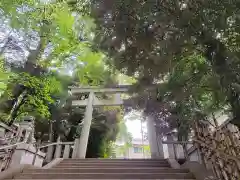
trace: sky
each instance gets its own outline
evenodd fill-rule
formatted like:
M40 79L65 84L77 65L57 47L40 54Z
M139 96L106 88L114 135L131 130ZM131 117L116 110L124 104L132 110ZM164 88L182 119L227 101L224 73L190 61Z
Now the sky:
M126 122L127 127L129 132L132 134L133 138L142 138L141 131L141 126L142 112L140 111L134 111L134 110L124 116L124 119ZM134 83L136 83L135 82L134 78L132 78L123 74L119 74L118 77L118 84L121 85L130 85ZM143 123L143 131L146 132L147 132L146 127L146 123Z
M127 120L126 123L128 130L133 136L133 138L142 138L141 131L141 125L140 121L141 123L140 119L136 120ZM146 123L143 123L143 131L146 132Z
M142 116L140 111L133 111L129 113L124 116L124 120L126 121L126 124L129 132L132 134L133 138L142 138L141 131L141 124ZM143 128L143 132L147 132L146 124L144 121L142 124Z

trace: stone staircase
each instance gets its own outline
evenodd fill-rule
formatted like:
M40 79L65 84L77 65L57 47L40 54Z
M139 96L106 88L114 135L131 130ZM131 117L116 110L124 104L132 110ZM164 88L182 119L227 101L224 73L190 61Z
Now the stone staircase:
M157 160L149 159L131 159L133 160L125 159L64 159L58 164L52 168L48 169L28 169L24 170L21 174L16 175L14 178L19 180L28 179L43 180L52 179L64 180L83 179L119 179L147 179L170 180L180 180L187 179L191 180L195 179L193 175L186 169L175 169L171 168L167 160L161 159Z

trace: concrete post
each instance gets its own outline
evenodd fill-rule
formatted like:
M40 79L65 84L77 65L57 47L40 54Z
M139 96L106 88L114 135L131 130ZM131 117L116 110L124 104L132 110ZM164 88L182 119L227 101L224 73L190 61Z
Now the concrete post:
M30 137L31 136L31 130L28 130L27 128L26 133L25 133L25 136L23 141L27 143L29 143L28 141L29 141L29 140L31 137ZM30 142L31 143L31 142Z
M46 161L49 162L54 158L52 158L53 156L53 152L54 148L53 150L54 146L48 146L47 148L46 157Z
M145 148L144 144L144 140L143 129L143 122L141 121L143 121L141 118L140 122L141 120L140 124L141 122L141 139L142 143L141 141L142 145L142 147L143 151L142 149L143 157L144 159L145 157L145 153L144 146Z
M175 144L169 144L167 145L168 147L168 154L170 159L175 159L176 157L176 152L175 154L176 151L174 145ZM174 139L172 135L170 134L167 135L167 140L170 141L174 141Z
M5 129L1 127L0 128L0 138L4 138L5 136Z
M72 158L76 158L77 156L79 144L79 139L75 139L73 149Z
M163 140L163 136L161 135L157 135L156 130L155 132L157 137L158 147L158 157L161 158L165 158L164 153L164 146L162 142Z
M70 145L65 145L64 149L63 158L69 158L70 150Z
M55 153L54 158L60 158L61 154L61 150L62 146L60 143L61 142L60 139L60 135L57 140L57 143Z
M21 124L19 128L18 129L17 137L18 135L17 140L17 142L20 142L22 137L23 131L23 127L22 129Z
M49 162L54 158L52 158L53 156L54 146L48 146L47 148L46 161ZM50 123L49 126L50 124L49 131L49 143L52 143L53 141L53 132L52 127L53 129L52 125L53 127L53 122L52 121L48 122Z
M12 155L11 161L10 164L10 168L17 167L21 164L30 164L30 165L34 163L35 166L42 167L42 164L45 157L45 153L44 153L40 151L36 152L36 148L34 145L30 144L23 143L25 144L19 144L16 148ZM37 154L35 156L35 153ZM35 158L35 162L34 160Z
M24 136L24 141L27 141L29 139L31 143L35 143L36 141L34 137L34 117L30 116L25 116L27 117L24 117L23 121L19 124L20 128L21 131L26 130L25 137Z
M154 118L150 116L148 117L147 118L147 124L148 136L150 148L151 156L151 158L164 158L163 146L162 142L159 142L162 140L158 140L156 132L156 129L154 119Z
M89 134L92 120L93 106L94 93L92 92L89 93L88 102L86 108L86 110L84 120L83 127L82 127L78 150L77 155L78 158L85 158L87 149Z

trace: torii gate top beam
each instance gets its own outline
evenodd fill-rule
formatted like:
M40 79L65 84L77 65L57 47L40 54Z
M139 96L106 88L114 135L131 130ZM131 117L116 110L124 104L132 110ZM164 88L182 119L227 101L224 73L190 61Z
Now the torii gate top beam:
M90 93L92 92L93 94L98 93L102 93L115 94L113 98L110 100L102 100L98 99L94 94L93 101L93 106L102 106L104 105L109 106L113 106L122 105L123 103L120 96L121 93L127 93L131 89L132 85L118 85L120 86L110 87L105 88L93 86L84 87L69 86L69 89L72 95L77 97L76 94L85 93ZM86 106L87 104L87 100L83 100L75 98L76 99L72 100L72 105L75 106ZM145 89L146 90L155 89L156 87L156 85L152 85Z
M128 92L130 87L132 86L120 86L109 88L92 87L78 87L70 86L69 88L72 94L79 93L84 93L88 92L101 93L107 92L110 93L115 93Z
M93 100L92 105L95 106L118 106L123 104L123 102L121 99L120 94L129 91L129 86L120 86L116 87L109 88L93 87L69 87L69 91L70 89L72 96L73 94L86 93L93 93ZM87 99L83 100L79 99L76 99L72 100L72 106L87 106L88 101ZM97 93L103 93L114 94L112 98L107 100L103 99L103 100L98 99L94 94L96 94Z

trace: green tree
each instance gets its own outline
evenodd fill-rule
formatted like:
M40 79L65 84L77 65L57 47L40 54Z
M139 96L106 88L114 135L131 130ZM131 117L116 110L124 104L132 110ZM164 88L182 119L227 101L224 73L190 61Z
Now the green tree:
M126 124L126 123L122 118L122 121L120 121L119 126L119 130L116 141L117 142L124 143L120 145L117 144L115 148L116 148L116 151L125 157L129 156L128 155L128 151L129 149L132 145L132 134L129 132L128 131Z
M220 111L224 111L229 108L226 98L221 90L221 86L215 73L211 69L210 65L209 65L204 57L194 54L190 56L181 60L175 67L172 73L170 73L168 79L159 88L159 94L158 99L168 104L169 104L169 110L173 116L169 116L172 122L176 121L174 127L178 128L179 132L184 133L189 132L191 126L194 121L200 118L207 119L212 113L216 113ZM200 113L202 117L198 117Z
M35 135L37 139L43 142L48 140L55 141L60 135L62 140L73 141L80 133L79 123L81 123L84 116L84 108L74 108L69 106L67 96L68 85L86 85L109 86L115 83L115 74L104 62L106 56L97 50L93 51L91 48L93 36L91 32L94 27L92 19L80 12L75 11L69 6L69 2L64 1L12 0L13 1L2 0L0 3L1 16L0 21L1 25L5 30L0 29L1 34L4 34L3 47L0 48L0 55L3 57L4 67L15 74L10 77L6 83L6 89L1 97L1 101L0 110L8 116L6 118L1 116L2 120L9 121L10 125L17 120L21 120L21 116L30 115L35 116ZM117 107L105 107L94 110L94 118L89 140L89 144L87 152L87 157L104 157L110 151L112 142L115 141L118 130L118 124L121 118L121 108Z
M85 84L88 78L87 79L86 74L94 83L102 78L100 75L103 69L100 69L101 63L97 62L102 60L101 54L91 51L87 41L90 36L87 36L86 29L92 27L77 23L77 20L84 20L84 17L80 15L74 15L70 12L66 3L60 2L15 1L9 4L9 1L3 1L0 5L3 14L2 18L7 20L10 22L10 26L9 26L3 22L3 25L11 31L15 31L12 35L10 34L6 39L4 48L0 49L3 55L9 55L4 58L5 62L10 61L9 56L13 56L14 52L26 51L24 53L20 53L21 55L20 59L23 63L23 67L13 63L14 67L12 70L17 73L22 72L24 73L23 78L31 80L33 86L36 85L40 85L38 81L43 81L42 76L45 76L50 69L57 69L62 72L67 71L77 74L78 81L80 80L81 84ZM12 95L5 104L3 108L5 112L11 112L14 105L18 104L26 93L25 89L29 89L29 84L25 85L23 82L21 85L22 76L20 75L13 79L14 83L10 84L8 90ZM47 106L42 104L38 98L37 94L33 94L31 102L35 104L38 99L38 106L42 112L40 113L49 116L49 112L47 112ZM48 81L45 85L43 82L40 86L44 86L49 92ZM10 124L16 119L16 113L14 113ZM59 87L59 82L54 81L55 87ZM13 35L15 40L12 43L12 37ZM49 77L43 80L49 81ZM20 42L22 37L24 43ZM33 89L37 89L37 86L34 86ZM51 101L48 97L49 102L51 105ZM20 106L15 109L20 109ZM33 96L37 98L34 100ZM14 82L20 82L18 84ZM49 94L45 96L51 96ZM82 40L83 37L85 41Z
M10 77L11 73L7 72L4 66L4 61L0 59L0 95L5 91L6 87L7 84Z
M138 1L114 1L110 2L104 1L92 1L93 4L98 3L98 6L93 6L91 13L97 24L95 41L97 46L107 52L112 58L112 63L116 68L129 75L136 77L141 84L147 86L155 82L162 82L169 79L169 75L176 71L182 74L184 69L175 69L181 65L188 67L186 59L190 59L194 55L199 58L195 58L197 66L202 67L198 62L202 58L208 66L207 75L204 74L205 68L198 72L193 71L197 67L191 65L189 68L192 73L186 73L191 76L189 81L185 80L189 85L188 89L193 87L194 91L180 91L189 95L187 102L191 102L199 101L204 104L196 105L203 107L205 103L211 110L219 107L219 104L211 103L207 100L207 96L210 99L220 97L220 105L223 101L226 106L230 106L234 118L232 122L238 126L240 117L239 84L239 34L238 1L155 1L150 1L146 2ZM214 88L213 92L209 92L206 88L199 88L198 84L194 83L196 76L202 76L201 81L202 85L210 85L202 83L212 75L210 89ZM200 98L205 99L204 102ZM178 91L178 88L174 90Z

